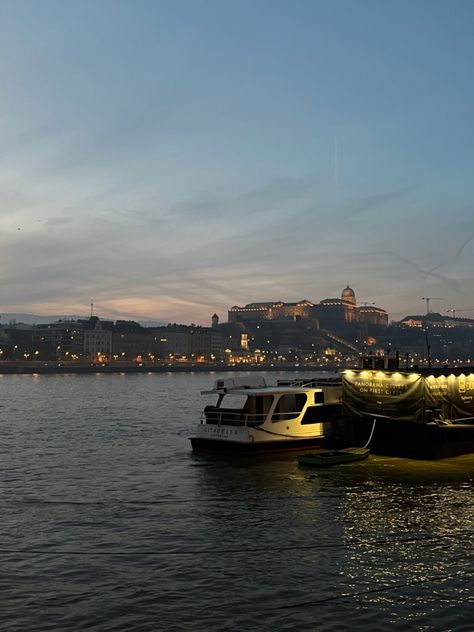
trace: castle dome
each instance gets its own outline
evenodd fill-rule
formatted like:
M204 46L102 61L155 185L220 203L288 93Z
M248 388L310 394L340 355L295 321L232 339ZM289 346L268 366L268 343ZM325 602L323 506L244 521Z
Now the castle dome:
M343 301L348 302L355 304L356 300L355 294L354 290L347 285L346 288L344 288L342 292L341 297Z

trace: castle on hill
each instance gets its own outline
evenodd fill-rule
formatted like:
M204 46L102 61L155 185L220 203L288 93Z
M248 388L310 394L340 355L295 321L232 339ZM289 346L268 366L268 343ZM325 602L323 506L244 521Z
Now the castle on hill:
M259 302L247 304L243 307L233 306L228 312L228 323L248 323L262 321L294 320L301 319L317 320L320 326L324 327L336 324L361 323L384 327L388 327L388 314L385 309L376 306L372 303L363 303L358 306L354 290L348 284L342 291L340 298L326 298L315 304L308 300L302 300L295 303L286 303L281 301L273 302Z

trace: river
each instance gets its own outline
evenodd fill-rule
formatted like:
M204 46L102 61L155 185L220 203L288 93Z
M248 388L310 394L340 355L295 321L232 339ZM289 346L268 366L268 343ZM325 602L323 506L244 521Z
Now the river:
M369 460L316 471L300 468L294 455L230 459L193 456L188 439L206 402L199 392L210 387L216 375L172 373L124 375L0 375L0 509L0 631L53 630L141 631L170 630L202 631L285 630L407 630L472 631L474 618L474 454L435 462L421 462L370 455ZM291 375L271 373L268 381Z

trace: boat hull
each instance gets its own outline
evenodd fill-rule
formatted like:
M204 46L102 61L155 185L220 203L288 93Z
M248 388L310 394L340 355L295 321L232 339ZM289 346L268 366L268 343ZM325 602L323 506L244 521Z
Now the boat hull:
M286 439L266 441L244 442L215 439L194 436L190 438L193 451L197 453L242 454L255 454L296 452L306 450L310 448L319 448L323 445L324 437L316 437L296 439Z
M382 455L420 459L438 459L474 453L474 424L454 424L443 425L420 423L378 418L370 444L370 453ZM345 431L339 433L340 438L349 443L365 443L370 435L373 424L373 419L349 419L343 424Z
M305 465L315 467L325 467L359 461L366 459L368 456L370 451L366 448L346 448L348 449L335 451L329 450L321 450L319 453L307 454L298 457L298 463L301 465Z

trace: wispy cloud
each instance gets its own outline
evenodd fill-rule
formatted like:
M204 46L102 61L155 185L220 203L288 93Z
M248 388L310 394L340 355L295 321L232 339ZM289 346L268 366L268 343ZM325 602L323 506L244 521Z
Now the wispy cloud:
M379 213L384 211L388 204L402 200L412 191L416 188L412 185L408 186L404 186L394 190L388 191L382 193L372 194L357 202L354 206L347 204L342 213L349 219L355 219L360 217L364 217L370 214L374 211Z
M37 309L73 312L92 297L110 314L205 321L214 310L224 313L230 305L264 299L317 300L336 293L349 280L361 298L375 300L390 311L415 304L428 292L453 300L473 293L472 146L468 133L474 96L469 63L474 49L471 36L458 30L459 12L440 11L427 26L425 3L415 8L408 28L403 9L373 12L362 8L350 23L340 21L340 11L329 4L307 3L298 12L283 3L272 13L273 27L268 29L268 3L244 3L236 13L226 2L203 6L152 3L133 7L128 3L45 3L40 12L29 3L5 3L0 9L0 81L4 91L0 106L0 269L3 311ZM387 49L380 46L379 34L396 26L401 37ZM468 25L473 9L461 9ZM449 46L449 33L456 33L456 46ZM449 119L449 135L441 133Z
M459 257L462 253L464 249L474 238L474 231L470 236L463 241L459 247L456 253L456 256Z

